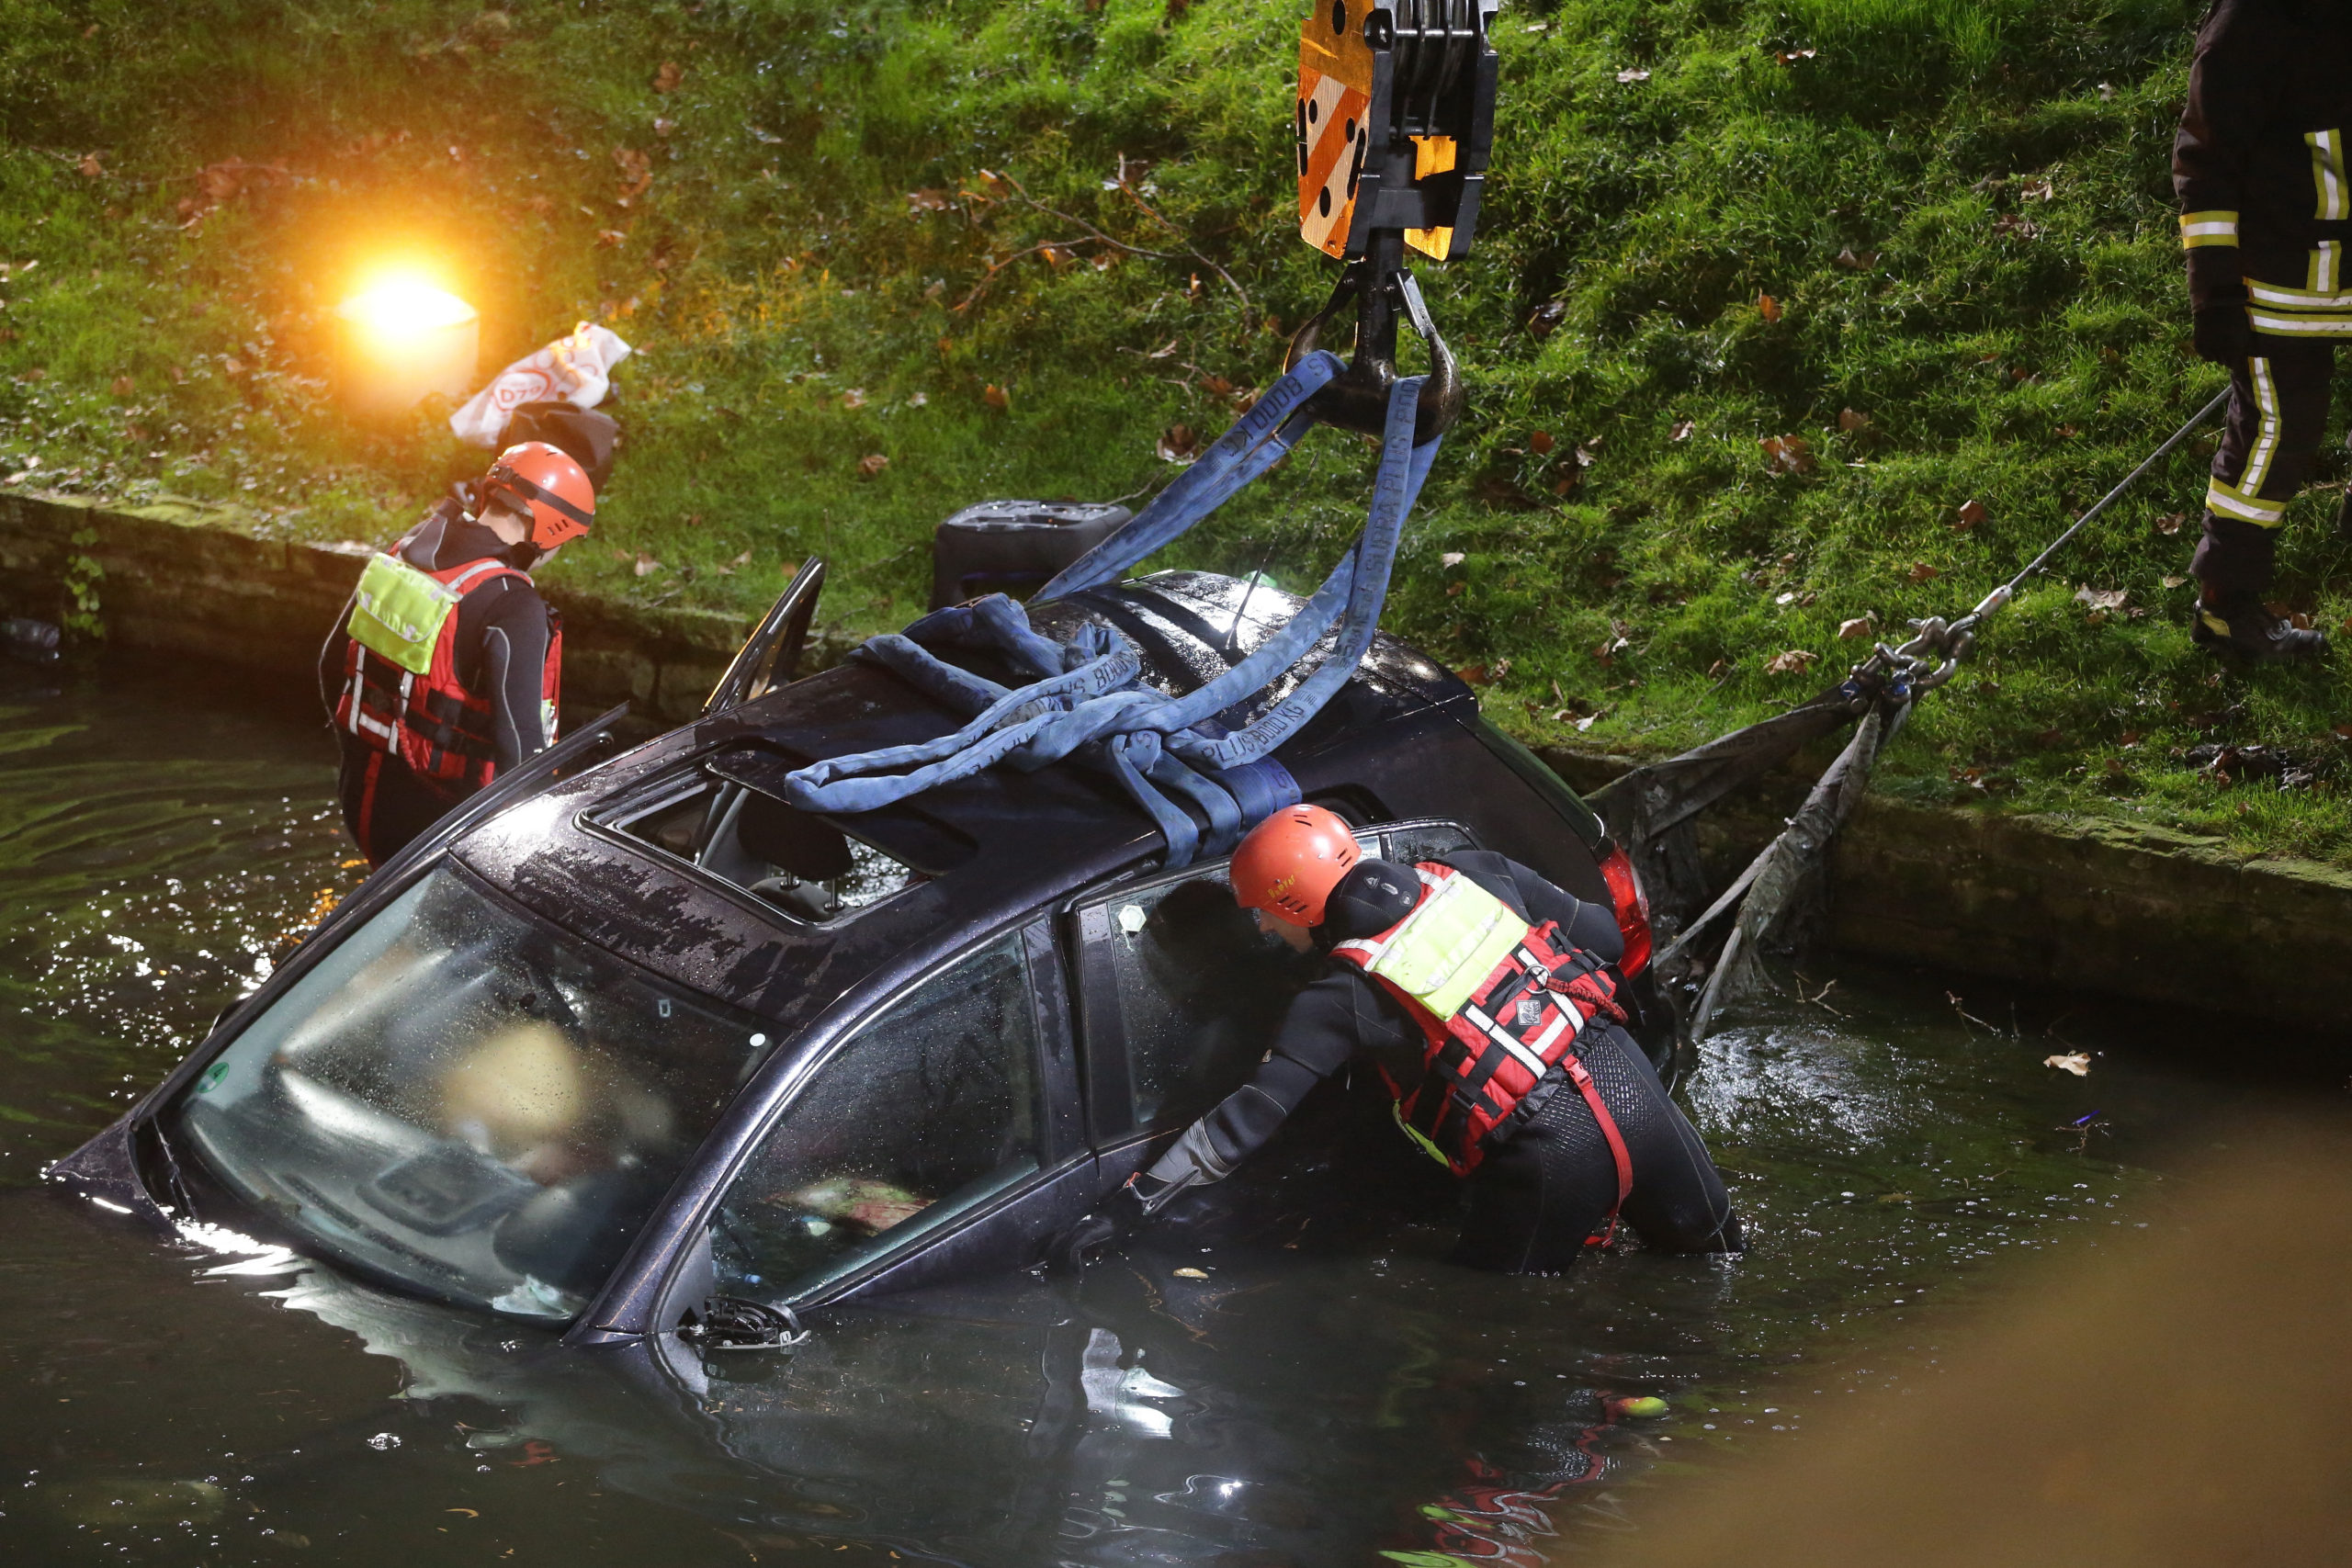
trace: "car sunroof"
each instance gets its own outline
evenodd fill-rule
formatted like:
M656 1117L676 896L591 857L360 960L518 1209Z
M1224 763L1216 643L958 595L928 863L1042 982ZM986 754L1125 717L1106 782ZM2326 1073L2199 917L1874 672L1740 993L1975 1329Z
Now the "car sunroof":
M938 856L921 853L933 846L920 833L913 856L884 848L731 775L724 754L633 795L593 818L599 825L673 856L797 920L820 925L844 919L936 874Z

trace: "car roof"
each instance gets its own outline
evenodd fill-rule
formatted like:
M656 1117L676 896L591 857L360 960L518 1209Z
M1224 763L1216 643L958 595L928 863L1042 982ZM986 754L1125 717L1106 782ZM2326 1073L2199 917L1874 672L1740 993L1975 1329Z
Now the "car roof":
M888 851L915 834L946 832L969 846L960 863L840 923L805 926L596 822L611 803L722 758L725 775L773 794L785 773L809 761L938 738L965 720L876 664L854 658L719 716L692 722L490 818L452 845L452 856L496 889L562 927L680 983L740 1004L792 1029L861 985L894 986L938 957L1157 853L1160 841L1154 825L1106 774L1069 762L1026 773L1000 765L877 813L843 814L830 820ZM1086 622L1113 626L1140 651L1149 682L1181 695L1241 658L1293 615L1301 601L1276 590L1204 572L1174 570L1034 610L1036 629L1063 641ZM1311 794L1315 776L1346 774L1345 754L1361 750L1385 723L1470 699L1459 680L1400 641L1382 635L1348 686L1275 756L1317 759L1299 781ZM956 663L1010 685L1017 678L984 656L957 655Z

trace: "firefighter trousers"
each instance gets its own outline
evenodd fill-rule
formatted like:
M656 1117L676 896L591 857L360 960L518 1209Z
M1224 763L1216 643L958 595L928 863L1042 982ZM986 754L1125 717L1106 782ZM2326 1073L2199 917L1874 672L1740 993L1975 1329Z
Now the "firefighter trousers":
M2272 577L2278 534L2287 504L2312 478L2317 463L2328 414L2333 362L2332 344L2324 339L2256 336L2256 353L2234 369L2225 433L2211 463L2202 536L2190 569L2211 596L2261 592Z

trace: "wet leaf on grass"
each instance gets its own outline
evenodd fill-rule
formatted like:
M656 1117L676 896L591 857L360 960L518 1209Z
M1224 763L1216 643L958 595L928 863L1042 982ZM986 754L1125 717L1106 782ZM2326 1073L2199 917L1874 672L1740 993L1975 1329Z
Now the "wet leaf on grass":
M905 194L910 215L922 212L948 210L952 205L949 192L936 188L922 188Z
M2039 200L2047 203L2054 197L2054 191L2052 181L2047 176L2028 180L2018 187L2018 196L2020 199Z
M1839 430L1849 434L1869 430L1873 423L1870 415L1850 408L1845 408L1840 411L1838 422Z
M665 118L656 118L652 122L652 128L657 136L666 139L673 135L677 128L677 121Z
M2044 1058L2043 1066L2064 1071L2077 1077L2086 1077L2090 1067L2090 1059L2086 1053L2073 1053L2054 1054Z
M1874 634L1874 614L1841 621L1838 630L1838 636L1841 640L1868 637Z
M2168 590L2176 589L2184 585L2188 580L2184 576L2177 574L2167 574L2160 579L2161 586Z
M1803 437L1794 435L1776 435L1759 439L1758 444L1770 472L1782 475L1796 475L1815 471L1816 462L1806 441Z
M1798 62L1815 58L1817 53L1815 49L1809 47L1792 51L1775 51L1774 57L1778 63L1787 67Z
M1528 438L1528 449L1538 457L1547 455L1555 449L1555 441L1548 432L1538 430L1532 433Z
M1914 583L1926 583L1942 575L1940 569L1921 561L1913 565L1906 574L1907 580Z
M1757 307L1763 320L1769 324L1777 322L1781 319L1782 311L1780 302L1768 293L1759 293L1756 301Z
M1441 555L1441 568L1450 569L1462 564L1466 558L1464 552L1455 551L1448 551Z
M86 178L98 178L106 174L99 154L94 152L84 155L75 165L77 173Z
M1540 305L1530 316L1527 325L1531 333L1539 339L1546 338L1565 320L1566 309L1565 301L1552 300Z
M1978 500L1973 498L1963 503L1956 510L1955 520L1956 525L1963 529L1973 529L1989 520L1989 510Z
M1645 69L1629 68L1616 72L1615 80L1621 85L1631 85L1647 81L1651 76L1651 73Z
M597 231L597 243L600 248L617 248L626 243L628 236L624 231L607 229Z
M1188 424L1179 423L1167 427L1159 437L1155 448L1158 456L1165 461L1181 464L1190 464L1198 457L1201 444L1197 433Z
M619 186L616 199L618 206L626 207L650 188L653 177L649 154L632 149L621 148L614 150L613 158L620 172Z
M2129 598L2129 591L2124 589L2095 590L2086 585L2078 588L2074 597L2075 601L2084 604L2095 614L2117 611L2125 607Z
M653 79L652 87L657 93L667 94L677 89L683 82L684 68L675 61L664 61L659 67Z
M1771 657L1764 665L1765 672L1772 674L1802 674L1819 660L1820 655L1813 650L1791 649Z
M1695 430L1695 422L1685 419L1676 423L1669 433L1669 440L1674 443L1680 443L1690 438Z
M1996 218L1992 225L1995 234L2010 235L2025 241L2038 237L2041 231L2032 221L2019 215L2005 214Z
M875 453L864 456L859 460L857 467L862 477L869 479L879 476L888 468L889 459L884 454Z
M868 399L863 388L849 388L841 394L841 400L844 408L854 410L865 407Z
M1000 412L1009 412L1009 394L1003 387L991 383L985 386L982 394L982 400L988 406Z
M115 378L111 384L110 389L114 397L124 399L134 397L137 391L136 382L130 376L122 376Z
M642 578L661 570L661 563L650 555L639 553L634 558L634 573L638 578Z
M2172 513L2160 515L2154 521L2156 531L2167 536L2177 535L2186 522L2187 513L2182 511Z
M1835 259L1835 265L1849 270L1866 271L1874 267L1881 254L1874 251L1857 253L1849 247L1842 250Z

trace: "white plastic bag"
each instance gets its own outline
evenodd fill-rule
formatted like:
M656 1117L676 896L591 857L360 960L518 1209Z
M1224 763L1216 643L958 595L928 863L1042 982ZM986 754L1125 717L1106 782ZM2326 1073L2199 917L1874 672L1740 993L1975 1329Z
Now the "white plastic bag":
M564 400L583 410L595 407L606 395L611 369L632 352L630 346L606 327L582 321L569 334L508 367L450 416L450 427L458 439L496 451L516 406L528 402Z

